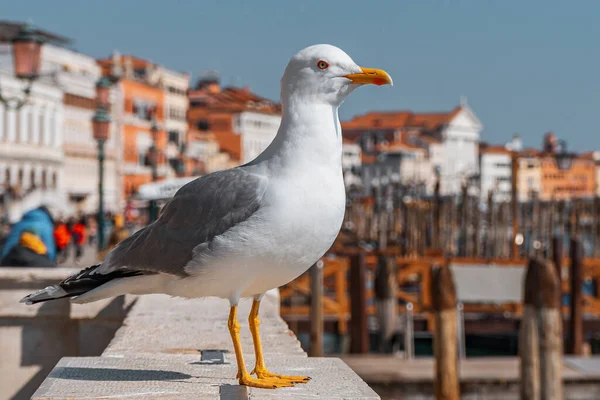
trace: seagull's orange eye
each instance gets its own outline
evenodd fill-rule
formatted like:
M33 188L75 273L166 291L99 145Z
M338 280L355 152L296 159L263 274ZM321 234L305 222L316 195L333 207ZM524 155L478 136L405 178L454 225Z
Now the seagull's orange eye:
M319 61L318 61L317 65L319 69L324 70L328 68L329 66L329 64L325 61L321 60Z

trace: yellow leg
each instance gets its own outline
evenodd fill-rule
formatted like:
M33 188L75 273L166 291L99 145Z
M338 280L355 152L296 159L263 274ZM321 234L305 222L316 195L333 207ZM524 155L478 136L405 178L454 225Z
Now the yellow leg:
M260 302L261 301L254 299L249 316L249 325L253 340L256 359L255 369L250 373L256 373L257 377L263 379L267 379L286 382L301 383L306 383L312 378L304 376L288 376L272 373L268 371L265 365L259 328L260 324L260 320L258 315Z
M258 379L252 378L248 373L245 366L240 339L240 325L237 319L237 306L232 306L229 313L228 326L234 347L238 369L237 377L239 380L239 384L251 387L271 389L282 387L291 387L294 385L290 382L281 382L268 379L261 379L259 376Z

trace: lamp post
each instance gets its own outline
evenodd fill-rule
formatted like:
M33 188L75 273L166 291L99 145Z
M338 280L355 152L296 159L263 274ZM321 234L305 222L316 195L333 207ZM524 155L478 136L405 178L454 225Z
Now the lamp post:
M158 182L158 163L159 153L157 145L158 133L158 126L154 117L151 126L152 142L152 146L150 147L148 157L151 168L152 178L152 182ZM149 210L150 217L150 221L153 222L158 218L158 206L156 200L151 200Z
M571 168L573 158L573 154L572 154L567 151L567 145L565 140L559 140L560 147L560 151L558 151L555 155L557 167L562 171L567 170Z
M104 204L104 146L109 137L110 123L110 117L106 110L106 108L100 105L97 109L92 119L93 125L93 135L98 144L98 160L99 170L98 193L98 212L97 216L98 232L98 251L101 251L104 247L104 231L105 227Z
M13 38L12 43L14 70L15 76L19 79L27 81L27 85L23 91L24 98L12 97L4 97L0 90L0 102L4 104L8 109L17 110L21 108L26 104L31 91L32 84L39 76L41 61L41 48L45 41L43 37L37 33L31 25L28 24L21 27L17 35Z

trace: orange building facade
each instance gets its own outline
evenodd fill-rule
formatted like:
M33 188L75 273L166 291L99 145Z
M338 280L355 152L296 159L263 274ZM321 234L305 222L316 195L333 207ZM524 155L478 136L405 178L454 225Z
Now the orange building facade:
M550 153L541 153L539 156L541 171L541 199L546 200L556 199L557 200L566 200L576 198L594 197L596 188L596 168L594 159L585 155L577 155L572 158L570 162L570 167L564 170L559 168L556 154Z
M200 81L197 87L189 92L190 107L188 113L188 121L191 131L196 131L200 133L210 133L218 143L221 151L227 153L233 162L244 163L250 161L263 151L276 135L281 119L281 110L279 105L252 93L249 89L231 87L221 88L218 79Z
M158 179L165 179L168 164L165 155L167 136L165 129L165 91L157 85L150 83L147 76L153 65L145 60L128 56L123 56L119 59L114 58L98 60L104 74L109 74L113 69L113 63L118 62L125 66L123 75L118 84L117 98L114 103L113 122L120 125L117 130L120 134L119 143L123 153L121 157L121 176L123 195L126 200L136 193L139 186L152 181L152 171L149 161L151 147L155 145L158 151L157 160ZM152 132L153 124L158 128L156 132Z
M124 195L128 197L135 193L138 187L152 181L152 172L149 166L148 151L155 142L158 153L157 161L158 169L158 180L163 179L165 175L166 159L164 155L166 144L166 133L164 129L164 94L162 90L143 83L130 80L125 80L120 83L123 91L124 116L122 129L123 135L123 183ZM153 119L158 129L154 138L152 128Z

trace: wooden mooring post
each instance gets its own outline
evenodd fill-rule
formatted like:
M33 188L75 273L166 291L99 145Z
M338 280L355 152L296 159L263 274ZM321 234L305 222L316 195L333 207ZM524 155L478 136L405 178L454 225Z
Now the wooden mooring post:
M433 311L435 315L434 347L435 365L435 378L434 387L436 400L460 400L460 387L458 371L457 326L457 297L453 277L449 265L442 267L432 267L432 276L431 287Z
M384 353L392 353L392 341L396 326L397 318L396 295L396 276L395 272L396 268L394 256L380 255L374 281L374 288L380 332L379 352Z
M563 239L562 235L555 235L552 239L552 257L559 281L560 282L562 278L562 261L564 252L563 251Z
M312 266L310 271L311 281L311 299L310 322L310 336L311 340L310 347L310 355L313 357L319 357L323 356L323 290L323 268L324 264L322 260L320 260Z
M350 298L351 306L351 343L350 352L355 354L366 353L369 351L369 339L367 315L366 269L364 255L359 252L350 256L350 290L351 294Z
M571 263L570 276L570 292L571 294L570 303L569 336L567 354L582 355L583 347L583 294L582 290L583 278L583 247L579 238L576 234L570 241L570 259Z
M562 317L560 309L560 285L555 268L552 263L538 258L532 258L529 262L524 284L524 303L522 320L519 335L520 375L520 399L525 400L563 400L563 390L561 370L562 360Z

